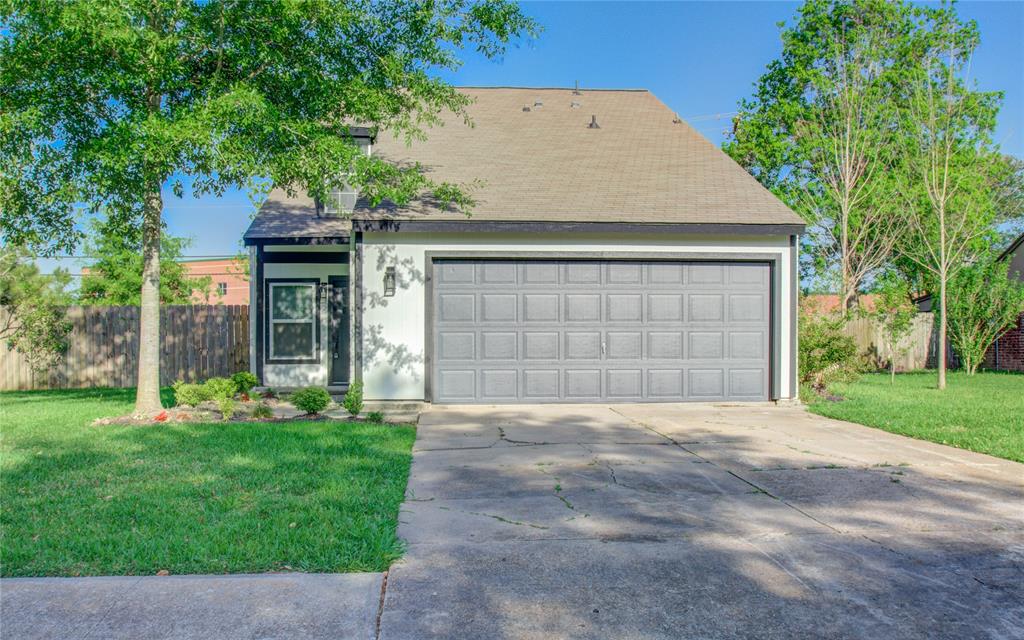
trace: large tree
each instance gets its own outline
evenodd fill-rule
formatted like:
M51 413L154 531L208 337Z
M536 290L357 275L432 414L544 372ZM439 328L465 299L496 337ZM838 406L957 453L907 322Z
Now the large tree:
M387 198L403 204L421 193L464 207L470 199L460 185L436 184L416 166L396 166L362 154L349 133L351 125L369 125L410 138L421 136L445 109L464 115L469 99L436 76L435 71L459 67L458 50L469 46L488 56L500 55L509 42L536 28L511 0L437 0L429 3L400 0L122 0L114 3L91 0L0 0L0 230L8 241L28 242L52 251L70 250L81 237L81 216L104 210L142 228L143 279L136 414L159 411L159 256L164 187L179 196L188 184L194 194L222 193L225 189L271 183L322 198L345 179L375 201Z
M93 221L91 238L86 243L86 253L93 259L82 279L77 296L79 303L89 305L139 305L143 274L142 236L140 229L134 225L115 225L109 220L98 220ZM164 232L160 241L160 304L191 304L194 294L204 295L209 299L212 276L191 277L184 265L178 262L189 243L189 239L172 236Z
M919 58L920 39L914 38L916 10L904 3L881 0L808 1L800 7L796 24L782 31L783 51L757 83L754 96L742 102L732 136L724 149L766 186L794 208L808 223L807 239L819 276L836 283L843 312L854 305L863 283L889 259L898 236L902 206L895 188L893 173L898 147L892 133L897 127L899 102L907 95L907 74Z
M920 269L929 283L938 313L938 388L946 387L949 285L959 272L984 253L995 237L995 223L1001 219L1001 211L1008 201L1006 185L1013 168L991 143L1002 94L974 90L968 76L971 58L980 39L975 24L959 22L951 7L943 7L924 15L924 30L929 40L929 52L912 77L913 89L904 107L900 131L905 169L898 174L906 179L900 190L905 202L909 235L900 246L901 255Z

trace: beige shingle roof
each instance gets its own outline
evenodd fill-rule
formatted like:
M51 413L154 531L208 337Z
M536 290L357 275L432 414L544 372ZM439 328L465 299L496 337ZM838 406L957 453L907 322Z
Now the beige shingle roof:
M578 96L570 89L500 88L461 88L476 101L468 109L473 126L466 126L461 118L448 113L443 126L427 130L427 141L406 142L382 133L372 153L398 163L420 162L433 180L467 184L482 180L482 186L472 192L476 201L470 221L618 222L680 224L803 224L800 218L713 144L684 122L676 122L672 111L647 90L582 90ZM361 200L354 214L355 219L382 218L432 220L467 220L461 212L439 210L429 203L419 202L400 209L386 203L374 210ZM268 204L280 213L282 192L277 192ZM587 127L595 115L599 129Z

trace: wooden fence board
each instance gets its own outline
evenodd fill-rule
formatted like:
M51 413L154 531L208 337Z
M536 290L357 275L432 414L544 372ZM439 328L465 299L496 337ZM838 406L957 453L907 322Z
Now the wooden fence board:
M933 313L918 313L915 317L913 327L909 335L901 345L908 347L905 353L896 358L896 371L919 370L934 366L936 361L937 333L934 328ZM890 352L881 327L870 318L861 317L852 319L846 324L845 333L853 338L861 353L879 368L888 368Z
M72 328L68 336L68 348L61 361L47 371L33 372L24 356L0 343L0 390L134 386L137 380L139 307L72 306L68 308L67 319ZM161 308L161 385L168 385L179 379L192 382L249 369L248 331L249 307L244 305L174 305ZM7 310L0 308L0 323L6 318Z

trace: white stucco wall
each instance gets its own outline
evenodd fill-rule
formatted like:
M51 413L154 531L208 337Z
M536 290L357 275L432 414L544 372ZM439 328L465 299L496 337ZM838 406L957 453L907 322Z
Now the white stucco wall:
M772 253L779 255L781 268L781 345L780 398L796 397L791 384L792 328L792 278L789 272L792 257L789 236L726 236L663 234L444 234L369 232L363 235L363 375L366 398L372 400L422 400L424 395L425 305L424 277L427 251L518 251L564 253L574 251L704 253ZM397 285L395 297L383 297L384 272L387 266L396 266Z
M329 364L327 349L329 332L328 319L328 301L321 297L319 306L320 320L320 341L319 350L320 362L315 364L264 364L262 384L273 387L327 386L328 382ZM294 278L301 279L318 278L321 283L326 283L329 277L348 275L350 267L346 264L287 264L272 263L264 265L264 279ZM286 248L289 251L323 251L318 246L302 248L291 246ZM328 249L337 252L340 248L335 246ZM255 318L252 323L255 327ZM253 304L252 309L257 309Z

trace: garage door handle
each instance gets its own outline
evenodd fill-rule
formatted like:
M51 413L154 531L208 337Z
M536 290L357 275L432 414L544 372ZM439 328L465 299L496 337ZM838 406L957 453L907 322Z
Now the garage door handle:
M602 341L601 346L601 356L604 357L606 353L606 343Z

